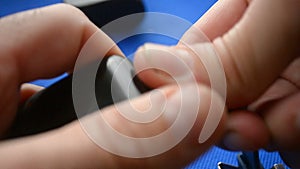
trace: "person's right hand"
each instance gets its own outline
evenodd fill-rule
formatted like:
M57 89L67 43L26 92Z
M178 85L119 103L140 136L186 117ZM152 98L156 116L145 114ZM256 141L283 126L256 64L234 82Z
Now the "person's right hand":
M140 48L135 55L135 65L138 71L146 67L165 64L165 68L174 66L174 61L164 55L177 55L191 67L195 76L200 83L209 84L209 79L206 71L199 57L206 60L214 59L209 53L211 46L219 55L227 78L227 106L231 111L227 127L228 132L223 141L223 146L232 150L255 150L259 148L265 148L269 150L280 150L284 160L296 168L300 168L300 164L295 161L299 159L300 143L300 111L299 107L300 101L300 60L299 56L300 38L300 0L294 0L228 0L220 0L189 30L185 33L178 45L171 47L147 44ZM145 82L153 87L158 87L174 81L160 71L147 70L140 73L139 77ZM202 44L200 35L194 30L198 28L202 30L212 42L211 44ZM176 74L185 75L177 70ZM292 158L288 158L289 154L293 154ZM188 47L183 42L188 43ZM197 56L198 52L202 54Z

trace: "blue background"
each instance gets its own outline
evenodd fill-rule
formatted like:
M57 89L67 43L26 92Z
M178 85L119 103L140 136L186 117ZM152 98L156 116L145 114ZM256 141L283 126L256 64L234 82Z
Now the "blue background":
M143 0L147 12L159 12L171 14L180 17L189 21L193 23L207 11L207 9L217 1L215 0L188 0L190 1L182 0ZM217 147L212 147L209 151L190 164L185 168L192 169L196 168L207 169L217 169L217 163L221 161L233 165L237 165L236 157L239 152L234 152L226 151ZM11 14L21 11L61 2L61 0L0 0L0 17ZM143 35L141 39L141 37L132 37L127 39L123 41L118 44L125 54L129 56L135 51L137 47L146 42L153 42L171 45L176 44L176 40L160 36L149 34L151 35ZM272 165L276 163L283 163L279 156L277 152L272 152L272 153L261 150L260 153L260 157L264 167L267 168L271 168ZM48 80L40 80L33 82L37 84L44 86L48 86L55 81L61 78L62 76L54 79Z

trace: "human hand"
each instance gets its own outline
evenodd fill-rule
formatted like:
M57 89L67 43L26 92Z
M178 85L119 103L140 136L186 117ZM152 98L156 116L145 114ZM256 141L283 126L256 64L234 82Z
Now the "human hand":
M132 137L151 137L166 130L176 115L174 104L182 104L187 110L185 117L189 116L189 108L197 103L187 100L180 102L181 95L185 96L192 92L195 96L199 95L203 98L197 110L199 114L191 131L181 142L172 149L156 156L145 158L127 158L109 152L96 145L84 128L77 120L56 130L33 136L0 142L0 168L134 168L180 168L198 156L216 142L221 135L223 130L224 119L221 119L219 126L214 133L206 142L199 144L197 140L209 108L211 93L210 89L200 84L194 85L188 84L180 87L173 85L167 86L159 89L159 95L150 92L130 101L119 103L124 106L134 106L140 109L148 109L148 106L159 107L161 103L155 102L156 99L166 99L171 102L169 106L165 104L169 116L160 117L150 124L138 124L129 122L120 115L116 106L110 106L100 111L103 116L119 132ZM115 46L114 42L89 21L77 8L60 4L12 15L0 20L0 65L0 91L1 95L0 102L0 135L4 135L9 128L14 118L19 103L23 102L40 89L24 83L40 78L47 78L56 76L66 71L70 72L73 68L78 54L85 43L96 32L98 43L94 44L101 49L104 45ZM109 132L104 129L98 132L106 134L99 138L109 142L115 147L130 147L129 152L137 152L145 150L138 145L128 145L116 144L117 140L112 139ZM97 123L99 119L96 112L84 118L89 121ZM123 55L119 48L115 47L106 55ZM217 96L218 104L222 105L223 101L221 97ZM154 146L149 144L147 148ZM171 136L168 141L172 140Z
M274 0L261 1L257 0L232 1L220 0L189 30L184 34L178 45L170 47L147 44L138 49L135 55L135 68L139 71L157 64L168 69L174 65L174 61L168 57L175 55L181 58L192 70L199 83L210 85L208 75L201 61L216 59L208 52L213 48L218 54L223 65L227 81L227 91L226 104L230 112L227 124L227 132L221 145L232 150L255 150L259 148L265 148L269 150L279 150L283 155L285 161L296 168L300 168L300 164L295 162L299 158L300 120L300 113L299 109L300 97L299 89L300 85L300 61L299 57L300 31L300 2L294 0L288 1ZM145 70L138 75L145 83L153 87L157 87L175 82L162 71ZM197 29L203 30L212 43L201 43L202 37L198 34ZM175 67L174 71L181 76L187 72L179 72ZM294 154L293 158L288 158L290 153Z

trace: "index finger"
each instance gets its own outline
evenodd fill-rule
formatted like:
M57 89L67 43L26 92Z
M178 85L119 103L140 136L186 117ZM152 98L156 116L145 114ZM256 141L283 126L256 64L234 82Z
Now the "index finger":
M10 75L10 79L14 78L18 78L19 82L21 83L33 80L37 78L49 78L60 74L73 68L74 65L81 48L89 38L96 32L99 40L99 48L104 45L115 46L110 50L109 54L117 54L122 55L121 51L109 37L99 29L78 9L69 5L59 4L30 11L24 12L4 18L0 20L0 53L3 57L0 58L1 65L5 64L9 68L6 72Z
M246 10L249 2L251 0L219 0L194 24L194 26L185 33L181 40L182 41L186 43L192 44L197 43L201 41L201 37L197 36L198 32L194 29L196 28L200 29L211 41L215 39L217 37L221 36L231 29L241 18Z

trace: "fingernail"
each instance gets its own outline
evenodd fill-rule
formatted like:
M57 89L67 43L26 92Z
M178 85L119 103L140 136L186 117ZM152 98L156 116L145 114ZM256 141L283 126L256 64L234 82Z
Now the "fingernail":
M137 51L136 56L141 57L138 59L142 59L144 60L143 65L150 68L154 68L168 74L170 76L176 79L185 79L193 74L194 65L193 56L187 51L186 50L173 47L164 46L162 45L153 44L147 43L149 44L146 44Z
M240 150L246 147L244 146L245 142L245 139L238 134L233 132L231 132L229 133L225 136L223 140L223 144L227 149L232 150Z

